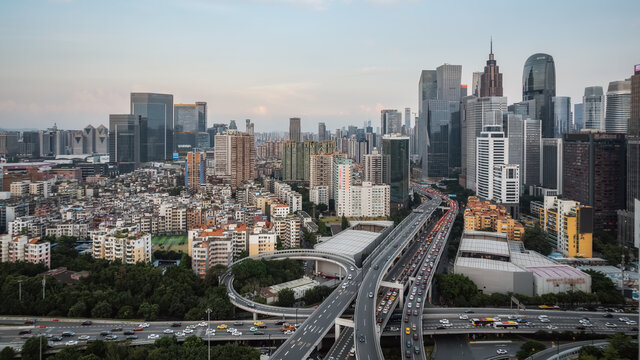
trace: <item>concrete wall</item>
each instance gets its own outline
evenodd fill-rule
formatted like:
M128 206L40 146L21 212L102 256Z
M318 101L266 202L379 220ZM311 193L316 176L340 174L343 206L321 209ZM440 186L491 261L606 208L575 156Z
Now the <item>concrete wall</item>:
M478 289L485 294L513 292L529 296L533 296L534 285L532 273L481 269L456 265L453 273L465 275L477 285Z

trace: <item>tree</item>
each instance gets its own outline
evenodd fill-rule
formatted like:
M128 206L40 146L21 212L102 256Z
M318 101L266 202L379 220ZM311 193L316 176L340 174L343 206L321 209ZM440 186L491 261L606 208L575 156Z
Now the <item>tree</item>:
M319 220L318 223L318 233L322 236L329 236L329 232L325 223L321 220Z
M316 210L317 209L319 213L323 213L327 211L328 210L328 206L326 204L322 203L316 206Z
M599 359L603 355L602 351L598 348L594 346L585 346L580 349L580 351L579 360L588 360L592 359L595 360Z
M443 300L446 304L458 306L469 306L474 298L477 297L478 290L476 285L466 276L459 274L440 274L436 276L438 289Z
M603 304L621 304L625 302L623 295L616 289L615 285L611 279L607 276L599 272L592 270L585 270L585 272L591 276L592 286L592 292L596 295L599 302Z
M0 353L0 360L11 360L14 358L16 354L15 350L11 347L9 346L5 346Z
M223 275L227 271L227 267L221 264L218 264L208 270L205 276L205 280L204 281L207 286L217 286L219 285L218 281L219 277Z
M294 305L295 303L295 296L293 290L289 289L290 288L286 288L281 290L278 292L278 302L280 306L286 307L290 307Z
M132 318L135 313L132 306L128 305L123 305L118 311L117 317L121 319L127 319Z
M249 256L249 254L248 250L243 250L233 259L236 260L236 261L247 257Z
M94 307L91 312L92 317L97 318L110 318L112 314L112 308L109 302L105 301L102 301L98 303Z
M30 338L23 344L21 353L22 359L27 360L34 360L42 358L40 357L41 351L44 352L47 350L48 344L46 337L42 336L38 336Z
M195 335L191 335L184 340L183 346L188 347L196 347L203 346L204 344L203 339Z
M184 189L182 186L176 186L178 187L171 188L169 192L169 195L172 196L179 196Z
M417 192L416 191L413 195L413 207L418 207L421 203L421 198Z
M86 315L87 309L86 305L84 301L80 300L81 301L76 302L73 306L69 308L69 310L67 314L69 317L82 317Z
M147 302L143 302L140 306L138 311L138 315L142 317L146 320L156 320L158 315L159 308L158 304L151 304Z
M545 345L539 342L535 341L528 341L523 344L522 345L519 351L517 352L516 357L520 359L525 359L534 354L541 351L546 349Z
M343 214L342 216L341 225L343 230L348 228L349 226L349 222L345 216Z
M526 227L523 239L524 247L530 250L536 251L544 255L549 255L552 251L552 246L548 240L547 235L537 223L535 226L531 227L532 226Z

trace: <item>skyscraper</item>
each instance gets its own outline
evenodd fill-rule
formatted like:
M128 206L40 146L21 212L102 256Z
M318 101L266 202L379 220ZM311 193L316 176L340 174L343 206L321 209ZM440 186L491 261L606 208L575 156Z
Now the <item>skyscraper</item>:
M402 121L402 114L395 109L382 109L381 112L381 127L382 135L396 133L401 133Z
M484 72L481 77L480 94L481 97L495 96L499 97L503 97L502 77L502 73L499 72L499 68L493 54L492 47L492 40L491 43L491 47L490 51L489 58L484 69Z
M523 185L522 170L524 167L524 123L522 115L509 112L503 114L503 130L507 138L508 146L508 163L511 164L518 165L519 192L522 193Z
M552 100L554 111L554 138L562 138L564 134L571 132L575 132L575 127L573 123L572 117L571 106L571 98L567 97L555 96Z
M605 124L605 130L609 133L621 133L626 134L631 111L631 79L626 79L628 80L610 82L607 93Z
M540 185L541 171L541 120L527 119L524 122L524 132L523 136L524 144L524 153L523 158L524 162L522 172L523 180L525 187Z
M583 98L583 113L584 129L605 130L604 121L604 102L605 100L603 90L601 86L594 86L590 87L586 87Z
M471 95L478 97L480 96L481 90L481 80L483 73L484 72L473 72L472 77L472 84Z
M282 158L282 177L284 181L309 181L310 171L310 156L314 154L325 153L329 154L335 152L335 142L330 140L320 141L321 142L311 141L298 142L292 141L287 141L283 143Z
M404 205L409 199L410 162L409 157L409 137L401 136L394 134L384 135L382 142L382 154L389 157L389 169L384 171L385 175L385 183L391 186L390 195L391 202L397 205Z
M137 164L141 163L141 141L142 133L146 127L144 123L145 119L140 116L125 114L111 114L109 117L109 150L110 162L117 164L120 172L129 172L134 170Z
M480 135L476 140L477 154L477 166L476 170L477 188L476 190L477 196L484 200L493 200L494 196L493 188L494 184L494 166L508 163L508 143L505 137L500 124L496 125L485 125Z
M146 125L145 136L140 138L141 143L140 158L141 162L154 161L162 161L172 159L173 145L174 118L173 115L173 95L169 94L141 93L131 93L131 114L146 118Z
M206 134L206 102L199 102L194 104L174 104L174 136L173 141L174 147L172 151L180 153L184 155L196 148L209 148L209 135ZM199 143L198 137L206 139L206 144Z
M230 130L237 130L237 125L235 121L236 120L230 120L230 122L228 128Z
M255 165L255 148L254 137L248 134L229 129L222 134L216 135L214 151L214 168L215 176L229 182L234 189L238 187L242 182L256 178Z
M423 170L427 170L427 159L429 139L428 136L428 116L427 112L428 106L428 101L437 99L437 90L438 86L437 81L437 74L435 70L422 70L419 82L419 104L418 123L417 140L418 146L415 152L420 156Z
M581 131L584 127L583 113L584 111L584 104L580 103L574 105L574 114L573 112L574 120L573 122L574 124L573 132L577 132Z
M318 139L319 141L328 140L326 137L326 126L324 122L319 122L318 125Z
M365 165L364 170L364 181L370 182L375 185L384 184L384 171L388 168L389 164L389 156L383 155L376 149L374 149L371 154L364 155L364 161Z
M300 142L302 141L301 132L301 119L299 118L290 118L289 121L289 140L295 141L296 142Z
M201 184L206 184L206 167L205 156L204 152L199 152L194 151L187 153L185 165L185 188L197 190Z
M459 101L461 96L460 92L461 84L461 79L462 65L455 65L445 64L436 68L437 82L437 100Z
M590 133L581 133L579 134L566 134L564 138L563 153L563 196L567 199L578 201L582 204L592 206L594 210L594 225L596 230L615 230L617 218L616 210L622 209L625 204L625 189L626 181L624 168L626 164L626 155L625 138L623 134Z
M530 117L542 120L542 137L549 138L554 137L554 120L552 102L552 97L556 96L555 64L552 56L546 54L538 53L529 57L525 62L523 74L523 100L535 100L535 114Z
M563 151L563 138L550 138L548 139L542 139L542 169L542 187L548 189L556 189L558 195L561 195L563 190L562 181Z
M411 125L411 109L409 108L405 108L404 111L404 118L405 122L404 122L406 131L406 135L410 133Z

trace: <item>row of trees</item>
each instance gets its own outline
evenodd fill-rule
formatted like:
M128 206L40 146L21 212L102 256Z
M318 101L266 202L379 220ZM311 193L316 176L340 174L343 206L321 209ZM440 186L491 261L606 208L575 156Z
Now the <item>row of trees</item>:
M206 359L208 354L207 344L198 336L188 336L182 344L177 343L175 337L164 337L157 340L152 345L129 346L128 342L122 343L106 342L99 340L88 344L85 350L75 347L66 348L59 352L46 358L50 360L97 360L101 359L114 360L124 359L137 360L161 360L192 359ZM223 345L215 345L211 347L211 358L219 360L256 360L260 358L260 352L255 348L228 343ZM35 360L40 359L40 346L42 341L42 349L48 349L47 339L43 337L35 337L26 341L21 350L22 360ZM0 353L0 360L9 360L14 358L16 352L10 347L5 347Z
M64 238L52 249L52 263L66 266L69 270L80 271L85 270L89 272L89 276L80 280L78 284L66 285L51 277L46 278L45 299L43 297L41 273L46 270L43 266L26 263L0 263L0 308L8 315L91 317L98 318L142 318L153 320L161 317L168 319L201 319L207 306L215 309L212 318L227 318L235 313L223 287L218 288L217 277L202 280L196 276L190 267L190 259L183 260L180 265L168 267L165 272L161 269L145 263L131 265L95 259L86 254L80 255L73 247L75 240ZM19 298L19 288L21 283L21 301Z
M531 305L554 304L568 306L602 304L624 304L624 299L620 292L616 291L615 287L609 278L599 272L587 271L592 278L592 293L585 293L581 291L564 292L555 294L551 293L530 297L518 294L505 294L495 293L488 295L479 293L476 285L466 276L459 274L440 274L436 276L437 285L442 303L449 306L464 307L509 306L512 295L525 305Z

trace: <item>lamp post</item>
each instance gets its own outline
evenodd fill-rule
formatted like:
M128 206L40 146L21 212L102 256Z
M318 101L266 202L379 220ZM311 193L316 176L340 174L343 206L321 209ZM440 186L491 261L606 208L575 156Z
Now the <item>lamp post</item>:
M210 313L212 312L211 308L207 308L206 313L207 311L207 332L208 350L208 358L209 360L211 359L210 344Z
M21 285L23 281L24 280L17 280L17 281L19 285L19 300L21 303Z

